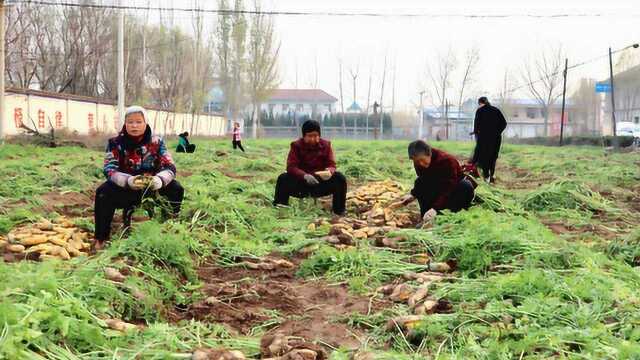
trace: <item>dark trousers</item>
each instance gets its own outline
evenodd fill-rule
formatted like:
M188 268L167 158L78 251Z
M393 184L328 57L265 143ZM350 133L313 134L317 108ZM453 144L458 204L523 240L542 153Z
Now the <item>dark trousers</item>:
M461 210L469 208L474 197L474 186L469 180L463 179L457 186L449 196L448 201L445 208L453 212L457 212ZM418 199L421 215L423 216L427 211L433 207L433 203L439 194L432 191L431 184L425 179L420 177L415 181L413 194Z
M99 240L108 240L110 235L111 225L116 208L128 210L140 205L144 196L153 194L150 190L148 195L142 191L137 191L120 187L109 181L107 181L100 186L96 191L94 215L95 225L95 238ZM175 180L158 191L160 195L168 200L174 215L179 214L184 195L184 188Z
M305 181L294 177L285 172L278 177L276 186L274 204L288 205L290 196L301 198L310 196L315 198L325 196L332 195L332 209L335 214L344 214L346 206L347 180L344 175L339 172L335 172L329 180L325 181L320 180L320 184L313 186L308 185Z
M238 148L243 152L245 152L244 148L242 146L241 141L237 140L233 140L232 142L233 148L234 150Z
M489 160L486 164L479 164L481 168L483 176L485 179L490 178L492 181L495 175L495 170L497 159L498 158L494 158Z
M196 148L196 145L194 144L189 144L186 146L186 150L183 146L180 145L176 148L176 152L185 153L194 153Z
M476 146L476 150L474 155L473 162L478 164L478 165L482 171L482 174L485 179L488 178L493 179L495 175L495 169L501 146L502 140L500 136L495 139L491 141L494 141L488 146L481 147L479 144ZM482 155L479 154L480 151L484 151Z

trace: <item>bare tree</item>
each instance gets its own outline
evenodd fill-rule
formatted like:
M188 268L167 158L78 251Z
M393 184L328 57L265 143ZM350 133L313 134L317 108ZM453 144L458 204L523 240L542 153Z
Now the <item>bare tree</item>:
M479 48L473 47L466 52L465 57L463 71L460 88L458 103L458 111L461 111L463 102L464 100L465 90L475 81L475 77L480 58Z
M380 108L379 119L380 139L383 139L384 123L384 107L383 107L385 83L387 72L387 54L385 53L384 63L381 84L380 102L379 104Z
M309 88L316 89L317 89L318 85L318 72L319 74L318 67L318 57L317 52L314 56L314 62L313 73L310 75L309 80Z
M231 22L232 24L231 33L232 55L232 60L231 64L233 89L232 94L228 99L231 105L232 116L234 120L238 119L241 109L245 103L243 97L245 87L244 76L246 72L246 57L247 23L244 13L243 15L244 7L243 0L235 0L234 11Z
M445 124L447 137L449 124L448 117L448 95L451 90L453 74L457 66L457 62L456 55L450 47L446 54L439 54L437 58L437 63L432 67L430 64L427 69L427 74L432 86L433 92L440 105L440 110L442 114L445 114Z
M370 67L369 76L368 86L367 103L365 113L366 113L365 126L366 136L368 139L369 123L370 101L371 97L372 77L373 71L373 62Z
M218 17L215 35L217 47L216 50L218 69L218 73L217 78L221 86L225 98L224 107L224 116L228 124L228 116L230 112L231 97L232 91L231 71L232 65L231 30L232 29L231 18L228 12L223 11L230 10L227 0L218 0L218 7L222 12Z
M359 61L355 68L351 67L349 69L353 84L353 105L357 105L357 78L359 74ZM353 136L355 137L356 136L357 126L357 119L358 118L354 117L353 129L354 133Z
M270 92L278 85L278 73L277 68L280 45L276 43L273 19L261 13L260 0L255 0L254 5L254 9L256 13L252 18L249 35L248 60L248 77L249 89L252 105L253 139L257 138L258 127L261 120L261 103L267 99Z
M507 67L504 71L502 84L500 88L497 93L497 99L498 103L496 104L501 110L507 119L511 116L512 112L512 102L513 88L512 84L513 80L512 74Z
M599 133L598 128L598 121L600 109L600 95L595 92L596 81L595 79L580 79L580 84L571 97L575 110L572 110L571 122L578 128L573 130L575 135L575 130L584 134L594 135Z
M28 88L31 84L37 70L37 66L35 58L33 54L34 46L35 30L31 20L33 11L37 10L35 6L27 5L16 5L8 8L7 15L7 22L5 42L6 50L6 72L8 86L23 88Z
M397 70L396 65L397 63L396 58L394 58L393 69L392 91L392 96L391 113L393 117L393 115L395 111L395 100L396 82L396 74Z
M528 92L541 106L543 110L544 124L544 136L548 136L548 126L549 120L553 106L562 94L562 87L563 79L562 72L565 56L562 47L557 47L540 53L537 59L529 59L525 61L521 76L526 85Z
M338 58L339 68L339 86L340 98L342 117L342 122L343 134L346 134L346 128L345 111L344 106L343 85L343 68L342 59Z

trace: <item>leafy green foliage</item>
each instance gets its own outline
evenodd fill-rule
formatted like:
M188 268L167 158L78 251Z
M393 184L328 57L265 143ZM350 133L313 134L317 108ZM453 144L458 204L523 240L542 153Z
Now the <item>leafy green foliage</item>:
M377 359L425 359L639 358L640 335L640 275L631 265L637 265L639 236L618 224L639 223L628 206L610 198L634 197L640 177L639 154L606 154L601 148L520 146L503 146L497 187L481 184L477 192L477 205L469 211L438 216L434 227L427 230L404 230L399 233L409 239L402 251L382 250L362 241L357 248L341 251L325 246L301 263L297 275L346 283L353 292L370 294L372 289L411 271L423 271L426 267L409 263L411 253L430 253L435 261L457 261L457 269L450 281L430 285L430 297L451 303L451 313L431 315L408 335L386 330L388 318L411 313L407 306L400 304L371 314L351 314L335 320L367 332L368 344L363 350L371 351ZM228 141L200 141L196 154L174 154L180 183L188 190L180 217L169 221L154 220L135 224L131 234L114 240L101 255L64 262L0 264L0 358L15 359L139 358L150 359L188 358L195 347L224 347L241 350L249 357L258 358L260 326L250 338L233 334L222 325L192 321L169 323L167 313L201 299L200 284L196 271L202 259L214 259L222 265L233 265L239 257L257 257L275 253L289 255L314 242L319 233L307 230L306 224L328 213L310 199L292 199L288 208L271 207L275 180L284 169L289 140L246 141L247 154L230 152ZM73 148L44 149L28 146L0 145L0 233L41 215L42 194L52 191L90 191L104 180L100 169L102 154ZM409 189L416 174L406 156L406 142L356 142L333 140L339 170L348 176L351 187L374 180L391 178ZM550 219L572 226L581 224L585 239L555 235L542 224ZM101 319L112 317L146 325L140 332L120 333L106 329ZM471 153L473 144L444 142L433 144L462 158ZM106 265L130 274L122 285L107 280L102 272ZM600 233L590 229L604 226L616 231L613 240L605 242ZM262 326L269 327L286 319L274 311ZM331 355L333 359L348 359L352 352L342 348ZM91 229L90 217L72 219ZM219 148L228 150L227 156L212 156ZM134 288L145 294L143 300L133 297Z

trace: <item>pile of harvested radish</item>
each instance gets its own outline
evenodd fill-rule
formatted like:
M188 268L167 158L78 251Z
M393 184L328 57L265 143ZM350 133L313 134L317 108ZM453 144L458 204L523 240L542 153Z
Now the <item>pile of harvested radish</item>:
M57 259L68 260L74 257L85 255L90 248L89 239L89 234L72 223L67 219L61 218L54 222L44 219L36 223L22 226L12 229L5 238L0 238L0 250L18 255L23 255L36 254L40 260L49 259Z
M347 195L347 206L357 213L357 217L343 217L331 221L321 218L308 225L308 230L315 231L323 226L329 228L329 233L321 239L338 248L352 246L359 239L370 239L378 246L396 248L403 239L398 237L387 238L387 234L401 228L411 227L420 220L415 217L420 215L417 211L412 212L408 209L392 209L388 206L406 193L400 185L390 180L371 183L360 187Z

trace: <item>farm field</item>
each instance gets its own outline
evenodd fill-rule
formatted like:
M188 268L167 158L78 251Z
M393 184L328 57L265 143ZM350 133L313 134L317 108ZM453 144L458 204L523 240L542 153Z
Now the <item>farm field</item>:
M416 175L406 153L406 141L371 142L334 141L338 169L348 177L350 196L347 219L337 223L324 200L292 199L290 208L271 207L276 178L284 170L288 140L247 141L247 154L232 151L227 141L199 141L196 154L172 154L187 195L178 219L148 218L144 210L137 210L131 232L123 233L118 211L112 241L104 251L63 260L23 260L21 254L4 249L0 266L0 359L292 359L640 359L640 152L611 154L598 147L548 147L504 145L499 161L496 186L481 186L471 210L438 216L432 228L414 229L416 206L393 213L378 213L388 201L382 193L403 194L409 191ZM13 229L62 216L82 231L93 231L93 192L104 179L102 171L103 152L69 147L51 149L16 145L0 145L0 237ZM433 145L464 158L472 151L470 143L437 143Z

